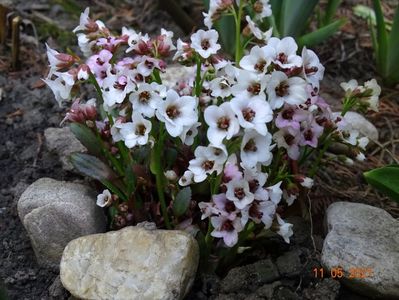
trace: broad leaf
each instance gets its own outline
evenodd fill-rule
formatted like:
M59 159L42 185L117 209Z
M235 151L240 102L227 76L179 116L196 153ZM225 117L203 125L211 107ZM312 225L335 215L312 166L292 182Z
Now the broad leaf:
M395 166L388 166L368 171L364 173L364 177L369 184L376 188L383 193L388 196L393 200L399 202L399 168L396 164Z
M189 207L191 200L192 196L192 192L190 187L186 187L181 190L178 193L173 203L173 211L175 216L178 217L182 215L186 212Z
M225 51L232 56L234 55L235 51L235 40L236 40L234 32L235 32L235 24L234 17L229 15L230 16L222 16L220 20L216 22L215 27L219 33L220 37L220 40L224 50Z
M70 124L70 126L71 131L75 136L82 144L84 146L88 149L89 153L96 156L101 156L101 151L102 147L97 137L92 131L91 129L84 125L79 123L74 123Z
M299 35L307 27L309 17L313 14L315 7L319 1L317 0L283 0L282 6L280 14L280 19L278 23L280 27L279 31L282 36L291 36L295 37Z
M339 29L346 21L345 19L341 19L320 28L317 30L307 34L303 36L298 39L298 44L301 46L311 46L322 42L330 37L338 31Z
M391 32L389 36L388 49L387 65L387 69L388 77L392 77L390 78L395 82L399 82L399 50L398 52L399 46L399 5L396 9L394 20L392 26Z
M329 0L327 4L326 12L323 18L323 25L327 25L331 23L341 2L341 0Z

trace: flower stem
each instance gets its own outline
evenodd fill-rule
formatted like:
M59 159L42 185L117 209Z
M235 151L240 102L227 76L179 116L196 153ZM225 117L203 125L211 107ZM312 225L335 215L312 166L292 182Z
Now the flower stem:
M239 1L238 13L234 13L235 23L235 60L237 67L241 59L242 55L241 38L241 22L243 10L243 0Z
M198 97L200 96L202 87L201 82L201 67L202 65L200 57L197 54L196 59L196 67L197 67L196 71L195 84L195 88L194 92L196 97Z
M156 181L156 186L161 208L161 212L167 229L172 229L171 224L169 220L165 198L164 189L164 183L165 179L162 166L162 153L165 136L164 131L164 124L160 122L159 133L159 138L155 146L155 152L152 158L154 160L153 164L155 173Z

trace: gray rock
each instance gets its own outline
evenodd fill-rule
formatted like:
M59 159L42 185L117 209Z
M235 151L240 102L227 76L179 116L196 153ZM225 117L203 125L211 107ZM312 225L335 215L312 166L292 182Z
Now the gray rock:
M62 128L47 128L44 133L46 145L49 151L56 153L60 159L64 169L71 172L74 168L69 158L72 153L79 152L86 152L86 148L79 142L70 130L70 127L64 127Z
M29 236L39 264L57 270L65 246L72 240L81 236L105 231L106 225L105 217L101 208L96 206L95 193L87 186L80 184L63 182L48 178L42 178L30 185L22 194L17 204L18 214Z
M176 65L171 65L167 67L167 72L161 74L162 83L170 88L171 88L175 87L178 82L182 80L188 79L195 74L195 68L193 67L186 67L181 65L175 64Z
M235 268L231 269L221 283L221 290L226 293L238 292L244 289L254 289L260 285L272 282L279 278L280 276L276 266L270 259L266 259L257 262L253 264Z
M60 276L57 276L54 280L53 282L48 289L49 293L49 297L50 296L57 299L66 299L67 297L68 292L65 290L60 279Z
M299 275L301 272L303 267L300 258L301 254L302 256L302 252L300 249L296 249L285 253L281 256L277 258L276 263L278 269L280 274L283 276L291 277Z
M391 297L397 299L399 295L399 221L394 219L391 215L382 209L363 204L343 202L338 202L331 205L327 211L327 224L329 232L325 239L322 254L322 262L328 269L335 268L339 266L343 268L344 276L341 280L346 285L355 291L367 296L382 297L388 298ZM349 278L351 270L356 270L363 269L364 279L359 273L353 278ZM373 273L365 273L367 268Z
M74 296L81 299L105 299L109 300L116 299L164 300L181 299L187 294L194 280L199 260L199 248L195 239L187 233L176 230L148 230L143 228L130 226L118 231L109 232L102 234L89 235L71 241L65 249L61 261L60 275L63 286Z
M325 279L318 283L313 287L308 288L303 291L303 298L311 300L314 299L333 300L337 299L340 291L340 282L337 280L329 278L325 278Z
M362 115L356 112L355 112L350 111L345 114L345 119L353 128L354 129L358 130L361 134L367 137L372 141L378 141L379 134L377 128L369 121ZM342 113L340 112L336 113L335 114L335 115L339 115Z
M281 287L277 287L276 292L275 290L273 297L270 299L277 300L297 300L301 299L299 296L288 287L284 286L279 286Z

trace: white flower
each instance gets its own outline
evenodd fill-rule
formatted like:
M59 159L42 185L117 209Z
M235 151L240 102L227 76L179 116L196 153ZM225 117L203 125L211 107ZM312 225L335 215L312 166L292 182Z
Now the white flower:
M305 179L304 177L300 183L302 186L309 189L312 188L314 181L314 180L308 177L305 177Z
M258 99L248 99L240 97L236 97L231 100L231 107L238 119L239 124L246 129L253 129L257 131L260 135L266 135L268 131L266 123L270 122L273 118L273 113L270 107L269 103L264 100Z
M276 210L276 206L273 202L269 201L254 201L241 211L242 217L242 224L246 224L249 218L258 224L261 222L265 225L265 229L270 228L273 222L274 217Z
M144 145L148 143L149 136L152 126L151 122L143 117L141 113L135 112L132 116L132 122L123 123L120 132L123 137L125 144L128 148L132 148L138 145Z
M178 182L180 186L187 186L193 183L193 179L194 175L192 171L187 170L179 180Z
M265 201L269 199L269 196L267 191L264 187L268 177L267 173L260 172L262 171L256 167L252 168L246 168L244 171L244 179L248 181L250 188L251 192L254 193L255 197L256 200L260 200Z
M295 41L292 37L286 37L281 40L275 37L271 37L268 42L266 47L271 48L274 52L274 60L273 62L279 66L284 69L289 69L295 67L302 67L302 58L296 54L298 47Z
M110 66L107 72L107 77L103 80L102 85L103 96L104 100L104 104L111 107L117 103L122 103L126 97L128 93L132 92L135 86L128 73L121 71L114 74Z
M271 62L271 58L274 52L270 47L264 47L260 48L259 46L255 46L251 49L250 53L242 58L239 64L245 70L246 70L258 73L266 73L267 69Z
M254 194L250 192L248 181L247 181L243 179L233 179L226 184L227 190L226 194L226 198L231 201L233 201L234 205L239 209L242 209L254 201Z
M79 33L78 35L77 33L78 43L79 47L85 57L88 57L92 55L92 48L95 44L95 41L91 41L85 34L81 33Z
M256 8L260 10L260 12L259 13L257 9L256 11L256 17L254 17L258 20L261 20L272 15L272 11L271 6L269 3L269 0L259 0L255 2L255 6L257 5L258 7ZM262 9L259 9L260 8Z
M198 114L196 109L197 105L196 99L190 96L186 96L180 97L175 90L170 89L167 93L166 100L162 101L159 105L159 107L156 111L156 115L159 120L165 123L166 129L172 137L176 137L180 135L183 131L185 126L191 126L197 122L198 118Z
M268 96L268 100L270 104L272 109L277 109L282 107L286 103L293 105L297 105L305 103L307 99L306 82L305 80L299 77L292 77L288 78L286 74L280 71L274 71L271 76L266 89Z
M203 20L205 26L209 29L211 29L213 25L212 18L211 14L209 13L202 12L204 18L204 22Z
M197 147L194 153L196 159L190 160L188 169L193 173L194 179L196 183L204 181L207 177L209 175L216 171L217 175L221 173L223 169L223 166L227 159L227 151L225 147L216 147L211 145L207 147L201 146Z
M237 78L237 83L232 86L232 94L235 96L243 97L248 99L253 98L258 98L264 100L267 98L264 92L266 88L270 75L258 74L249 71L243 70L239 70Z
M262 30L258 28L254 21L251 20L250 16L246 16L246 21L248 22L248 26L250 30L255 37L257 39L261 41L267 42L271 37L272 36L273 28L269 28L266 32L260 31Z
M185 126L182 132L179 136L183 144L190 146L193 145L194 141L194 138L197 136L198 132L198 127L202 124L199 122L197 122L192 125L192 126Z
M96 204L101 207L106 207L111 205L112 201L112 196L109 190L107 189L102 192L102 193L97 196L97 199Z
M129 99L133 106L133 111L142 113L145 116L150 118L154 116L156 108L158 107L162 100L160 96L155 90L155 88L158 84L154 82L150 84L144 83L139 84L138 89L130 94Z
M319 89L319 82L323 79L325 68L320 62L320 61L317 55L313 51L308 49L304 46L302 50L303 70L305 79L315 88Z
M134 51L138 51L139 49L139 44L140 42L147 43L150 39L148 35L147 34L143 36L141 32L139 33L137 33L134 29L123 27L122 30L122 35L124 35L128 36L128 43L129 47L126 49L126 53L128 53L134 50Z
M231 108L230 102L223 102L219 107L214 105L209 106L205 109L204 114L204 118L209 127L207 133L208 140L214 145L218 145L222 144L224 137L228 140L238 133L240 128L239 124L234 112Z
M288 206L291 206L297 198L297 195L293 194L289 194L285 189L283 192L283 197L285 200Z
M74 76L71 74L67 72L62 73L54 71L53 73L50 69L50 73L49 73L47 78L42 80L50 87L50 88L53 92L56 100L59 104L60 108L61 106L63 101L70 100L71 98L71 90L75 82L74 80ZM55 76L55 79L52 78Z
M161 35L160 35L162 40L163 46L163 47L168 49L170 51L176 50L176 47L174 46L172 38L173 38L174 34L172 31L169 31L163 28L161 28Z
M101 29L105 28L105 27L104 23L98 20L94 22L89 18L89 7L87 7L83 13L81 13L80 17L80 21L79 25L72 31L75 33L78 31L86 31L90 27L94 26L99 29Z
M219 36L217 31L212 29L207 31L201 30L199 30L191 36L192 48L199 54L204 58L208 58L211 54L216 54L217 52L221 47L217 42Z
M269 199L274 203L277 205L281 200L281 199L283 192L280 187L282 182L281 181L276 184L267 188L267 190L269 194Z
M110 133L111 131L112 138L114 142L118 142L123 140L123 135L121 134L121 130L123 126L121 119L117 119L114 123L114 124L111 128Z
M272 137L270 133L266 133L266 135L261 135L254 130L245 130L241 145L241 159L243 164L247 168L253 168L259 163L265 165L269 165L272 159L271 147Z
M348 82L342 82L340 85L345 92L352 92L356 90L357 89L359 89L359 91L363 91L364 89L363 87L359 86L357 80L353 79L352 79Z
M380 87L375 79L371 79L371 80L364 83L364 85L365 89L370 91L371 95L370 96L366 98L366 100L368 103L368 108L374 111L378 112L379 97L381 92L381 87Z
M221 76L219 77L217 77L210 82L210 89L212 90L211 95L215 97L227 98L228 97L231 95L231 90L230 85L227 79Z
M359 152L356 156L356 160L359 161L364 161L366 159L365 155L361 152Z
M276 232L281 236L282 236L284 240L286 243L290 243L290 239L289 238L293 235L293 231L292 229L293 225L289 223L284 222L278 214L276 214L277 219L280 226L278 231Z

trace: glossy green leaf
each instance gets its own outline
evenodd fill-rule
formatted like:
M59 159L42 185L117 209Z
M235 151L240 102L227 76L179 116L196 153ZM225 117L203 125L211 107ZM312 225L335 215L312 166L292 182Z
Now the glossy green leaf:
M377 27L377 33L376 37L377 41L377 45L378 45L376 54L377 58L377 67L382 76L386 77L387 73L387 68L386 64L388 55L388 39L384 17L381 5L380 0L373 0L373 4L376 17Z
M368 183L389 197L393 200L399 202L399 165L391 166L393 165L375 169L364 173L364 177Z
M189 207L191 200L192 196L192 192L190 187L186 187L179 191L173 203L173 211L175 216L177 217L181 216L186 212Z
M330 24L320 28L317 30L307 34L303 36L298 39L298 44L301 46L311 46L322 42L330 37L338 31L339 29L346 21L345 19L340 19Z
M76 123L71 123L70 125L70 129L71 131L77 139L81 142L83 146L87 148L90 154L97 156L101 156L101 148L102 150L101 144L93 131L85 125L84 124Z
M220 41L224 50L225 51L229 54L233 56L235 52L235 24L234 17L229 15L227 16L222 16L220 20L216 22L215 27L219 33L220 39Z
M313 13L316 5L318 4L319 0L283 0L282 6L280 14L280 21L278 22L280 27L279 31L282 36L291 36L295 37L299 35L306 27L308 23L308 20Z

